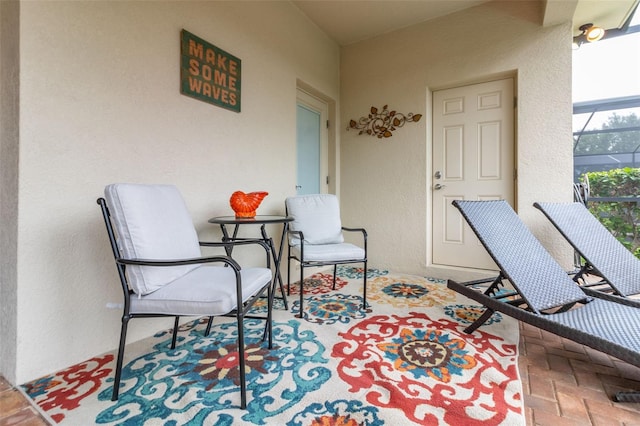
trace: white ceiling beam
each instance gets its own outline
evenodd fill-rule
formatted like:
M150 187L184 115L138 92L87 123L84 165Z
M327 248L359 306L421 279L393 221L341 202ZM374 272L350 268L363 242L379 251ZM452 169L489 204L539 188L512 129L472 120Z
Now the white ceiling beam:
M544 9L543 24L544 27L548 27L567 22L572 22L575 11L578 4L578 0L546 0Z

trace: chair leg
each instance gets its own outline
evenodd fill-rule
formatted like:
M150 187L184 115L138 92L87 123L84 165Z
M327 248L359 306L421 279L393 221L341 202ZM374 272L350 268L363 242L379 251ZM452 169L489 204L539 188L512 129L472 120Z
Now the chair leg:
M304 275L303 271L304 269L302 263L300 263L300 311L299 318L303 319L303 289Z
M179 316L176 316L174 322L173 334L172 336L171 349L175 349L177 337L178 328L179 324Z
M242 314L238 308L237 320L238 332L238 343L239 365L240 380L241 396L241 400L240 409L246 409L246 382L245 359L245 343L244 339L243 318Z
M363 301L362 310L367 309L368 306L367 301L367 263L365 260L364 265L364 271L363 276L364 274L363 283Z
M291 278L290 271L291 259L288 253L287 266L287 294L289 297L290 293L290 284Z
M126 340L127 328L129 317L124 315L122 319L121 332L118 353L116 363L114 382L113 387L112 396L111 400L114 401L118 400L120 380L121 380L121 371L123 362L123 358Z
M209 337L207 336L209 335L211 330L212 324L214 317L212 316L210 316L208 320L207 326L205 332L205 337Z
M270 287L269 292L270 292L268 300L267 324L269 337L268 338L268 348L271 349L273 348L272 327L272 316L273 302L275 295L275 289Z
M332 289L335 290L336 288L336 282L337 268L337 264L334 265L333 276L333 284Z
M267 298L268 303L267 312L267 316L265 326L263 333L262 341L264 342L267 338L267 335L269 338L269 348L271 349L272 344L271 331L271 326L270 328L271 320L273 301L274 296L275 298L275 290L273 286L269 286L267 290L268 291Z

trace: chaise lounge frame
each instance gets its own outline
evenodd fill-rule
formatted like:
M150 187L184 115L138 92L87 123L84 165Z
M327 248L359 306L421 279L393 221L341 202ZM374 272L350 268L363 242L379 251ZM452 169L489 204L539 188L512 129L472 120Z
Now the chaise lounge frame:
M629 297L640 296L640 260L636 257L581 203L550 203L536 202L533 206L539 209L569 243L584 261L580 269L573 277L574 281L581 283L585 292L592 295L596 292L603 292L619 298L626 298L627 303L640 307L640 298L633 299ZM594 275L600 277L602 281L590 282L586 279L586 275Z
M486 280L463 283L448 279L449 288L483 305L487 310L464 331L470 334L489 319L494 312L499 312L559 336L608 354L640 368L640 310L627 303L617 303L624 299L602 294L589 295L582 291L532 234L509 205L504 201L469 201L457 200L452 203L461 213L499 268L499 276L486 287ZM619 402L640 402L640 392L618 392L612 398ZM507 281L513 289L509 290L504 286Z

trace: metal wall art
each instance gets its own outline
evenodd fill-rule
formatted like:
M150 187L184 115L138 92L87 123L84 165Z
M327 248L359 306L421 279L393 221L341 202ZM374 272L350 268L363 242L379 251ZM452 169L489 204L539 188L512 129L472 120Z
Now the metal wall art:
M372 106L368 117L361 117L357 122L351 119L347 130L359 130L359 135L366 134L380 138L388 138L392 136L392 132L403 126L407 122L418 122L423 115L410 113L404 114L388 110L388 105L384 105L381 111Z

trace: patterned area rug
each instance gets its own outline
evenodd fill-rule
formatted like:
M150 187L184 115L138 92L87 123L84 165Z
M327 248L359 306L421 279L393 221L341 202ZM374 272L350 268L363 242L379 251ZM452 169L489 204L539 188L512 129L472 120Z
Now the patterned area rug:
M60 372L22 385L27 394L55 421L64 425L114 424L137 425L341 425L524 425L521 383L517 369L518 324L515 320L496 314L479 330L468 336L462 330L481 313L480 307L447 289L445 281L374 270L368 270L368 312L361 311L362 269L340 267L335 291L331 289L332 274L318 273L305 280L304 319L298 319L297 287L289 298L290 310L285 312L280 301L274 312L274 349L269 351L261 341L264 323L258 320L246 320L247 336L251 342L247 354L248 405L246 410L239 410L240 393L237 368L236 327L232 318L216 318L210 336L203 337L206 318L181 325L176 349L170 350L171 331L167 330L127 346L119 401L111 402L113 353L98 356Z

